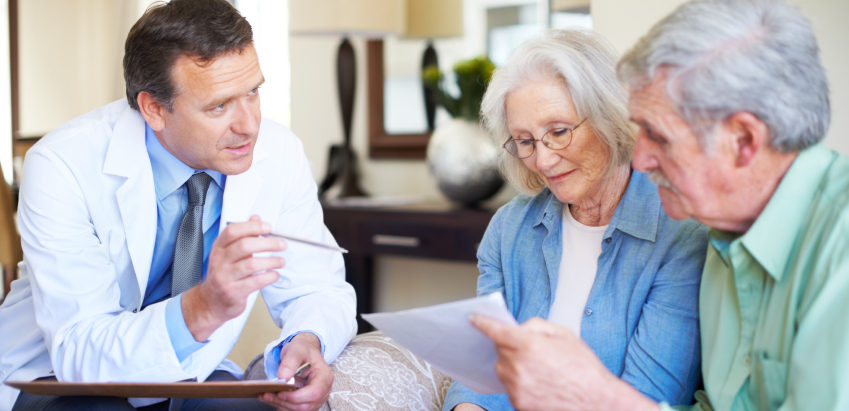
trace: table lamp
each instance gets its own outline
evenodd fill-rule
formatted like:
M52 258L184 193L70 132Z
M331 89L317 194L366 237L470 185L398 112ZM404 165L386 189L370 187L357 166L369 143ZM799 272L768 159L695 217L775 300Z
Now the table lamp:
M463 35L463 0L407 0L407 27L403 37L412 38L422 38L427 39L427 46L423 54L421 66L422 70L430 66L438 66L438 59L436 51L433 46L433 39L437 38L458 37ZM428 130L433 131L435 121L436 99L435 92L422 84Z
M400 34L404 33L406 0L289 0L290 33L294 35L333 35L342 37L337 54L337 83L343 130L343 143L331 145L328 159L327 172L323 180L319 185L319 196L323 197L331 187L339 186L338 197L364 196L368 194L360 187L355 154L351 145L351 128L356 82L356 61L354 51L347 36L381 37L391 34Z

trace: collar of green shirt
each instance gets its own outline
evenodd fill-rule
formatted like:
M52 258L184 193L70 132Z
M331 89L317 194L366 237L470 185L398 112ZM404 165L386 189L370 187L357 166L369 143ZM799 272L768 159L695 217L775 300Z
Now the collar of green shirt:
M800 152L783 178L764 209L750 229L742 236L714 229L710 230L710 244L714 247L725 264L731 265L730 256L740 247L746 250L776 281L780 281L795 246L799 241L797 237L803 229L804 222L809 220L810 204L821 191L821 187L810 182L819 182L837 156L821 144L817 144Z

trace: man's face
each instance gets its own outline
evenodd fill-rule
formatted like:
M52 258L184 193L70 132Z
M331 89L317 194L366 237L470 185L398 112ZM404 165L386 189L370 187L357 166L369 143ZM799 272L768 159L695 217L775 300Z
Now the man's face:
M228 175L240 174L250 168L260 123L260 104L258 88L264 81L254 47L249 45L239 52L230 52L221 55L206 63L201 63L189 57L181 56L175 62L170 76L175 87L175 97L172 111L162 110L161 122L151 126L164 147L176 157L194 169L210 169Z
M697 136L688 123L678 115L666 93L666 78L662 72L648 86L630 93L629 108L632 121L639 126L632 162L634 169L649 173L653 181L658 184L659 193L664 209L669 216L676 219L684 219L691 217L707 225L721 228L728 215L723 208L723 199L731 187L726 152L721 143L711 147L711 154L707 154L700 145Z

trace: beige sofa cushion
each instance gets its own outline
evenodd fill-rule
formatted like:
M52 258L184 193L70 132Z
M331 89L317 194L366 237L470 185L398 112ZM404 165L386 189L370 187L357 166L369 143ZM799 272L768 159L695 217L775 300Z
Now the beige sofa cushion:
M451 380L429 364L398 345L390 338L378 331L357 335L332 365L335 375L333 387L328 404L330 410L440 410Z
M320 409L337 411L406 410L440 410L447 391L452 380L396 343L390 338L378 331L357 335L331 366L334 372L334 381L329 401ZM264 379L265 375L260 355L251 362L246 371L245 379Z

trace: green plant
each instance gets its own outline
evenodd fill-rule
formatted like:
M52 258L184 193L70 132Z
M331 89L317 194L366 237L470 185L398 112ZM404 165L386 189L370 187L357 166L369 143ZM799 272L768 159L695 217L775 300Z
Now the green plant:
M453 118L461 118L475 122L479 122L479 116L481 100L495 68L493 63L487 56L480 56L471 59L459 61L453 66L453 70L459 91L459 95L455 97L445 92L442 86L443 74L437 66L430 66L424 69L422 73L423 82L429 88L434 91L437 103L443 106Z

